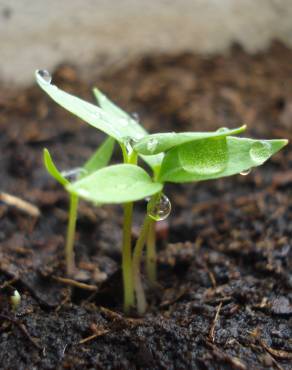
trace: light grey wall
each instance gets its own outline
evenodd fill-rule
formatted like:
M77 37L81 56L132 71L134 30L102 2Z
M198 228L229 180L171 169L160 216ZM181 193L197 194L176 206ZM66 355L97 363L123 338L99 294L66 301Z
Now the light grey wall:
M202 53L225 51L233 41L240 41L246 49L252 52L266 47L272 39L277 38L292 46L292 0L151 0L0 0L0 80L9 83L24 84L31 83L34 69L39 68L51 69L57 64L63 61L71 61L80 66L85 73L91 61L98 57L107 56L109 61L123 62L132 56L154 51L171 51L192 50Z

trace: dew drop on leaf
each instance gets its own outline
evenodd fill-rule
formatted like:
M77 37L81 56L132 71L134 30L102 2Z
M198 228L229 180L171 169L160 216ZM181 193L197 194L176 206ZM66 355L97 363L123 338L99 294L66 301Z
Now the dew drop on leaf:
M125 137L123 140L123 142L126 148L128 154L131 154L133 151L134 150L133 147L137 141L135 138L131 137Z
M245 176L246 176L251 173L251 168L240 172L240 175Z
M258 165L262 164L264 162L270 157L271 153L271 147L269 143L262 141L258 141L253 143L250 149L249 154L252 161Z
M221 133L223 133L229 130L227 127L222 127L218 129L217 128L216 132Z
M147 143L147 150L151 151L149 152L154 152L157 147L158 143L158 140L154 138L151 138Z
M52 80L52 77L50 73L46 70L37 70L37 77L40 81L41 82L45 83L46 84L50 84Z
M77 180L80 175L86 175L87 173L86 169L79 167L75 168L69 170L66 170L61 172L62 176L66 178L68 181L73 182Z
M228 159L228 152L226 138L222 138L220 139L212 139L200 140L193 142L188 143L180 146L178 151L178 155L180 163L184 170L188 172L197 174L202 176L215 174L221 172L226 168Z
M171 211L171 203L167 196L163 194L161 194L160 198L155 202L151 201L151 199L148 203L147 208L147 213L149 217L156 221L161 221L166 219L169 215Z
M140 122L140 118L138 113L137 112L133 112L131 115L131 116L138 124Z

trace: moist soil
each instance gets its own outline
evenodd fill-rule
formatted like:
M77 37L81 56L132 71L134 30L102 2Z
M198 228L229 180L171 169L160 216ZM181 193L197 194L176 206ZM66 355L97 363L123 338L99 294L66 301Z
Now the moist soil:
M292 151L289 145L263 166L253 171L247 176L236 176L215 181L184 185L168 185L165 191L172 203L172 214L168 219L157 224L159 281L155 289L145 283L149 307L144 317L123 315L120 259L122 210L119 206L98 208L81 201L75 246L78 271L72 280L66 280L63 251L67 219L68 195L46 172L42 163L42 148L48 147L60 169L78 168L103 140L102 134L72 116L54 103L37 86L22 91L0 88L1 191L18 197L39 208L41 215L35 216L32 209L9 205L1 193L0 216L0 369L11 369L291 369L292 357L291 325L292 305L291 249L292 221ZM137 113L145 126L150 132L165 131L214 130L222 126L236 127L245 122L248 126L247 136L261 138L292 138L292 51L276 42L267 51L251 56L236 44L226 56L203 57L188 53L173 55L148 55L122 66L112 66L100 74L98 62L93 66L91 83L80 80L78 70L73 66L64 64L54 72L54 82L68 91L92 101L91 86L97 86L127 111ZM132 232L135 239L145 211L146 202L139 202L135 208L135 218ZM14 311L9 300L15 288L21 294L21 303ZM119 159L117 150L114 160Z

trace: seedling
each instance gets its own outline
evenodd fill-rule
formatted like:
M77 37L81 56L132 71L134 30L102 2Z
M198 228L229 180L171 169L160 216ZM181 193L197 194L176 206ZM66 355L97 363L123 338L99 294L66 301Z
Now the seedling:
M48 149L44 149L43 156L45 166L50 175L65 188L71 183L69 179L75 180L80 179L107 165L111 158L114 146L114 140L110 137L104 141L104 142L82 167L67 171L59 171L53 161ZM66 241L65 250L66 265L67 275L72 276L75 270L74 247L75 233L79 198L77 194L69 193L69 212Z
M16 311L19 306L21 302L21 296L17 290L14 290L12 295L10 297L10 301L13 311Z
M119 142L123 155L123 164L112 165L98 170L74 183L65 185L67 190L75 196L81 197L94 203L107 204L123 204L124 208L123 241L123 260L122 264L124 281L124 308L127 313L135 304L135 295L138 314L143 314L146 309L146 301L141 276L141 264L145 243L147 244L146 263L146 269L149 281L156 282L156 276L155 222L164 219L169 215L171 207L169 200L162 192L166 182L179 183L195 182L220 178L237 174L245 174L253 168L262 164L287 144L287 140L257 140L234 137L246 129L245 125L235 129L221 128L214 132L203 132L165 133L150 135L142 128L138 122L111 102L97 88L94 91L101 108L73 96L59 89L47 80L45 71L37 71L37 80L42 89L48 93L56 102L91 125L101 130ZM132 250L131 235L133 202L149 197L147 212L136 245ZM142 158L149 166L151 170L150 174L138 165L138 157Z

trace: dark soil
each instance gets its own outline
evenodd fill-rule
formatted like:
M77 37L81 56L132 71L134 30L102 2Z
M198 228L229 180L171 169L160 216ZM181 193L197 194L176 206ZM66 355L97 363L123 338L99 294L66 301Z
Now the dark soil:
M194 185L170 185L166 191L172 201L173 211L167 222L159 223L159 285L153 292L148 289L149 309L144 318L124 316L122 312L122 292L120 269L121 208L117 207L96 208L84 202L80 207L76 245L77 264L80 272L77 278L87 286L74 287L59 279L64 277L63 248L66 229L68 196L47 174L42 164L42 149L47 146L62 169L80 166L102 140L102 135L57 106L35 86L24 91L7 91L0 88L0 109L1 191L12 194L37 206L42 214L37 218L2 201L0 205L0 285L0 369L250 369L290 369L292 360L291 322L292 310L291 242L292 230L292 152L290 145L263 166L247 176L240 176ZM292 139L292 51L276 43L267 52L251 56L235 45L229 55L204 58L191 54L146 56L123 67L98 75L98 64L93 72L92 85L97 85L127 111L139 113L141 120L150 131L212 130L221 126L236 127L243 122L248 124L248 136ZM65 89L91 101L90 85L78 80L78 72L73 66L63 65L54 74L54 81ZM137 206L133 235L137 233L146 206L142 201ZM23 298L17 310L13 312L9 297L16 288Z

